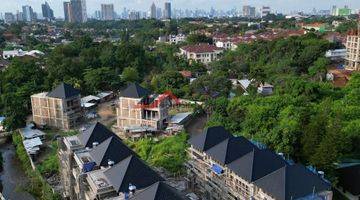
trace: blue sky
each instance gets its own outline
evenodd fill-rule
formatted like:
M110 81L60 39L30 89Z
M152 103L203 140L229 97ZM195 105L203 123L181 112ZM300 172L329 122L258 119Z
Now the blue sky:
M354 9L360 9L360 0L170 0L173 8L194 8L192 9L199 8L209 9L212 7L220 9L230 9L235 7L239 9L244 5L251 5L259 7L263 5L270 5L274 11L275 10L282 12L288 12L298 10L302 10L309 11L313 8L320 9L329 9L333 5L342 6L347 5ZM124 6L130 9L143 10L148 10L152 2L155 2L158 6L163 7L165 0L86 0L87 4L88 13L92 13L96 10L100 10L100 3L113 3L116 12L120 13ZM41 12L41 4L46 0L0 0L0 13L9 12L16 12L16 10L21 10L21 5L31 5L36 12ZM55 16L63 16L63 8L62 6L63 0L47 0L48 2L55 12Z

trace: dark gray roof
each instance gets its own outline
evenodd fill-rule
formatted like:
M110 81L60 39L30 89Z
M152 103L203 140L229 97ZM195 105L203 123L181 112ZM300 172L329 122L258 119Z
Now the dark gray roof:
M117 164L108 169L104 173L107 178L111 183L117 192L128 192L129 184L135 185L137 189L143 189L159 181L163 181L163 179L154 171L148 166L141 161L137 156L132 155Z
M133 98L141 98L150 95L151 93L150 91L144 88L137 83L132 83L128 85L124 90L120 92L120 96L124 97Z
M190 138L189 143L201 151L206 151L216 145L228 138L233 137L228 131L226 131L224 127L220 126L214 126L216 127L212 127L206 128L202 134Z
M133 200L183 200L187 199L187 198L179 194L176 190L163 182L157 182L152 185L148 187L142 191L138 193L134 193L136 194L130 199Z
M288 165L281 168L275 171L270 174L255 181L255 185L261 188L265 192L273 197L278 200L289 200L296 199L311 195L315 192L315 194L321 192L326 191L331 189L330 184L323 180L318 176L314 174L301 164L297 164L293 165Z
M92 149L89 153L94 160L98 166L108 166L108 161L110 160L114 162L114 164L118 164L117 163L131 155L135 155L135 153L121 141L118 137L114 136L112 136L101 143L97 146Z
M239 158L245 155L250 152L255 148L258 148L250 142L250 141L243 137L232 137L227 139L226 139L213 147L206 151L206 154L210 155L213 159L218 161L222 164L224 165L230 163L238 158Z
M76 89L70 85L65 83L61 83L61 84L57 86L57 87L47 94L47 96L55 98L63 99L67 99L75 96L80 95L80 91L77 89Z
M116 136L115 133L114 133L108 129L102 124L98 122L97 123L93 125L85 131L82 134L82 141L84 146L92 148L93 141L94 142L98 142L99 144L106 140L107 139L113 136Z
M245 155L228 164L228 168L230 169L239 176L246 180L246 181L251 182L255 181L262 177L275 171L288 164L282 157L267 149L261 150L254 148L252 151Z

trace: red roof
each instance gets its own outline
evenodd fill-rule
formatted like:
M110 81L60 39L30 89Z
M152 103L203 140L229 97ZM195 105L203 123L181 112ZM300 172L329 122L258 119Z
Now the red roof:
M179 72L183 77L187 78L191 78L192 76L192 72L190 71L182 70L184 71L179 71Z
M205 44L199 44L197 45L190 45L182 47L183 50L188 52L197 53L204 53L218 51L223 50L223 48L220 48L213 45Z

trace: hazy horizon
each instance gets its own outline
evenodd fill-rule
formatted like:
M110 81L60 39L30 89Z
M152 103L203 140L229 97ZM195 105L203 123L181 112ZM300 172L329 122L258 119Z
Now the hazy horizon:
M320 0L316 1L310 0L245 0L241 1L237 0L198 0L194 1L184 0L171 0L172 8L183 9L196 9L196 8L208 10L212 7L216 9L228 10L234 8L241 9L243 5L250 5L258 7L265 5L270 6L273 11L284 12L284 13L301 10L306 11L310 11L314 8L318 10L330 10L333 5L340 7L347 5L353 10L360 9L360 0ZM124 0L86 0L87 8L87 12L89 15L93 14L96 10L100 10L100 5L103 3L113 3L114 5L115 12L121 13L124 7L125 7L131 10L137 10L148 11L153 1L157 7L163 8L165 0L136 0L132 1ZM2 3L0 10L1 13L7 12L11 12L15 13L17 10L21 11L23 5L30 5L36 13L41 13L41 4L45 2L45 0L13 0L10 2ZM56 17L63 17L63 0L47 0L53 10Z

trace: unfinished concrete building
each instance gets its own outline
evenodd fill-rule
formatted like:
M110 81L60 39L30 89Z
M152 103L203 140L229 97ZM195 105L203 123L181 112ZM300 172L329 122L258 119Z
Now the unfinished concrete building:
M358 28L359 29L350 31L348 35L347 34L346 48L347 52L346 59L346 63L345 65L347 70L353 70L360 71L360 18L358 24Z
M281 156L267 149L254 144L243 137L234 137L222 127L211 127L205 130L203 134L193 137L189 140L190 146L188 150L190 160L186 163L188 174L189 187L199 194L203 199L212 200L246 200L250 199L257 200L277 200L316 199L318 198L330 200L332 199L331 185L318 174L311 171L302 165L292 163L286 160Z
M114 133L107 129L104 125L97 123L82 133L78 135L63 138L59 140L59 150L58 154L60 159L61 179L64 188L62 197L74 200L115 199L128 199L135 196L135 190L140 192L155 184L165 180L161 177L141 160L140 160L136 154L121 141ZM174 189L173 191L175 196L179 195Z
M82 116L81 110L80 97L80 91L65 83L62 83L50 92L46 92L35 94L31 96L31 101L33 117L33 121L38 125L43 126L47 126L57 128L64 130L68 130L74 128L78 123Z
M120 92L120 96L118 105L117 110L117 127L120 131L127 132L155 131L163 129L167 120L168 120L169 116L168 112L169 102L168 100L169 96L165 94L159 95L153 94L148 90L142 87L136 83L131 83L127 88Z

